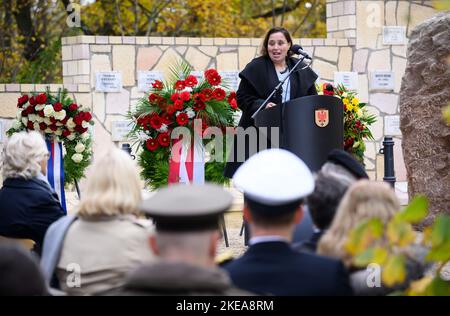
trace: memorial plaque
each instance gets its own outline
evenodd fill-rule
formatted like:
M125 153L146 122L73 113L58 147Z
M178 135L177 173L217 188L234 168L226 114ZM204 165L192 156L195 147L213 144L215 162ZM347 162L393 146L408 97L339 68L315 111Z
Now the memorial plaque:
M385 116L384 121L384 125L385 129L384 134L390 136L401 136L400 123L400 117L397 115L393 116Z
M156 80L163 81L164 77L162 72L160 71L138 71L138 91L145 92L147 92L152 89L152 83Z
M358 73L356 72L334 72L334 85L337 86L341 84L349 90L356 90L358 87Z
M122 86L122 75L121 73L117 71L112 71L114 72L97 72L95 73L96 77L96 91L99 92L121 92Z
M236 91L238 89L239 81L239 71L220 71L219 73L222 78L222 82L221 85L227 88L232 91Z
M129 121L112 121L111 124L112 124L111 128L112 134L112 141L118 142L127 140L127 136L131 130L132 128L132 123Z
M404 26L384 26L383 29L383 45L405 45L406 43L406 27Z
M395 82L394 73L389 71L374 71L372 72L371 73L370 80L370 84L369 86L370 90L394 90L395 86Z

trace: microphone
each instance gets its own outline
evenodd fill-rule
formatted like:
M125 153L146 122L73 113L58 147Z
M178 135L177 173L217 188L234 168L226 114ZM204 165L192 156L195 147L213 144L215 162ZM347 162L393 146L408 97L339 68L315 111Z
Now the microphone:
M293 45L290 50L295 54L301 55L305 58L311 60L313 59L308 55L308 53L304 51L302 47L299 45Z

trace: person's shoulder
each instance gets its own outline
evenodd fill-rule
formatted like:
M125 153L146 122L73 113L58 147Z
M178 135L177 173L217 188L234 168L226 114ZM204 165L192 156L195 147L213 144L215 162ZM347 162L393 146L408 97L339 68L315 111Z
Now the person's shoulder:
M251 60L245 67L243 71L244 73L247 71L252 71L255 69L261 69L261 65L262 66L266 64L268 60L266 56L260 56Z

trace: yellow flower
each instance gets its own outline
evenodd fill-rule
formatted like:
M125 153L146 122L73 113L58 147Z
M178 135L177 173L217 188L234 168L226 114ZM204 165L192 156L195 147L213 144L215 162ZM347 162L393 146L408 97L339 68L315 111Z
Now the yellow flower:
M345 105L347 106L346 107L348 111L352 111L354 107L353 106L353 105L349 103Z
M346 98L345 98L341 101L343 101L344 105L348 105L349 104L349 100Z
M352 104L356 106L359 105L359 101L358 98L353 98L352 100Z

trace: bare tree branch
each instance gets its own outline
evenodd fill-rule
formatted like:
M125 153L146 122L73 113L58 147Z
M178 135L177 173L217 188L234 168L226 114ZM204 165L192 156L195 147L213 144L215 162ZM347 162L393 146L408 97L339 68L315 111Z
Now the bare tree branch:
M115 0L115 8L118 19L119 26L121 34L121 36L125 36L124 32L124 28L121 16L121 14L118 0Z
M274 18L279 15L284 14L288 12L294 11L303 1L303 0L296 1L293 5L287 5L285 2L282 7L275 7L274 0L272 0L272 10L269 12L267 12L260 14L252 16L253 19L260 18L267 18L272 16L273 18L273 24L274 22Z
M314 2L305 15L302 20L294 30L292 33L293 36L300 28L301 28L303 24L306 20L310 14L315 8L319 2L319 0L315 0Z

